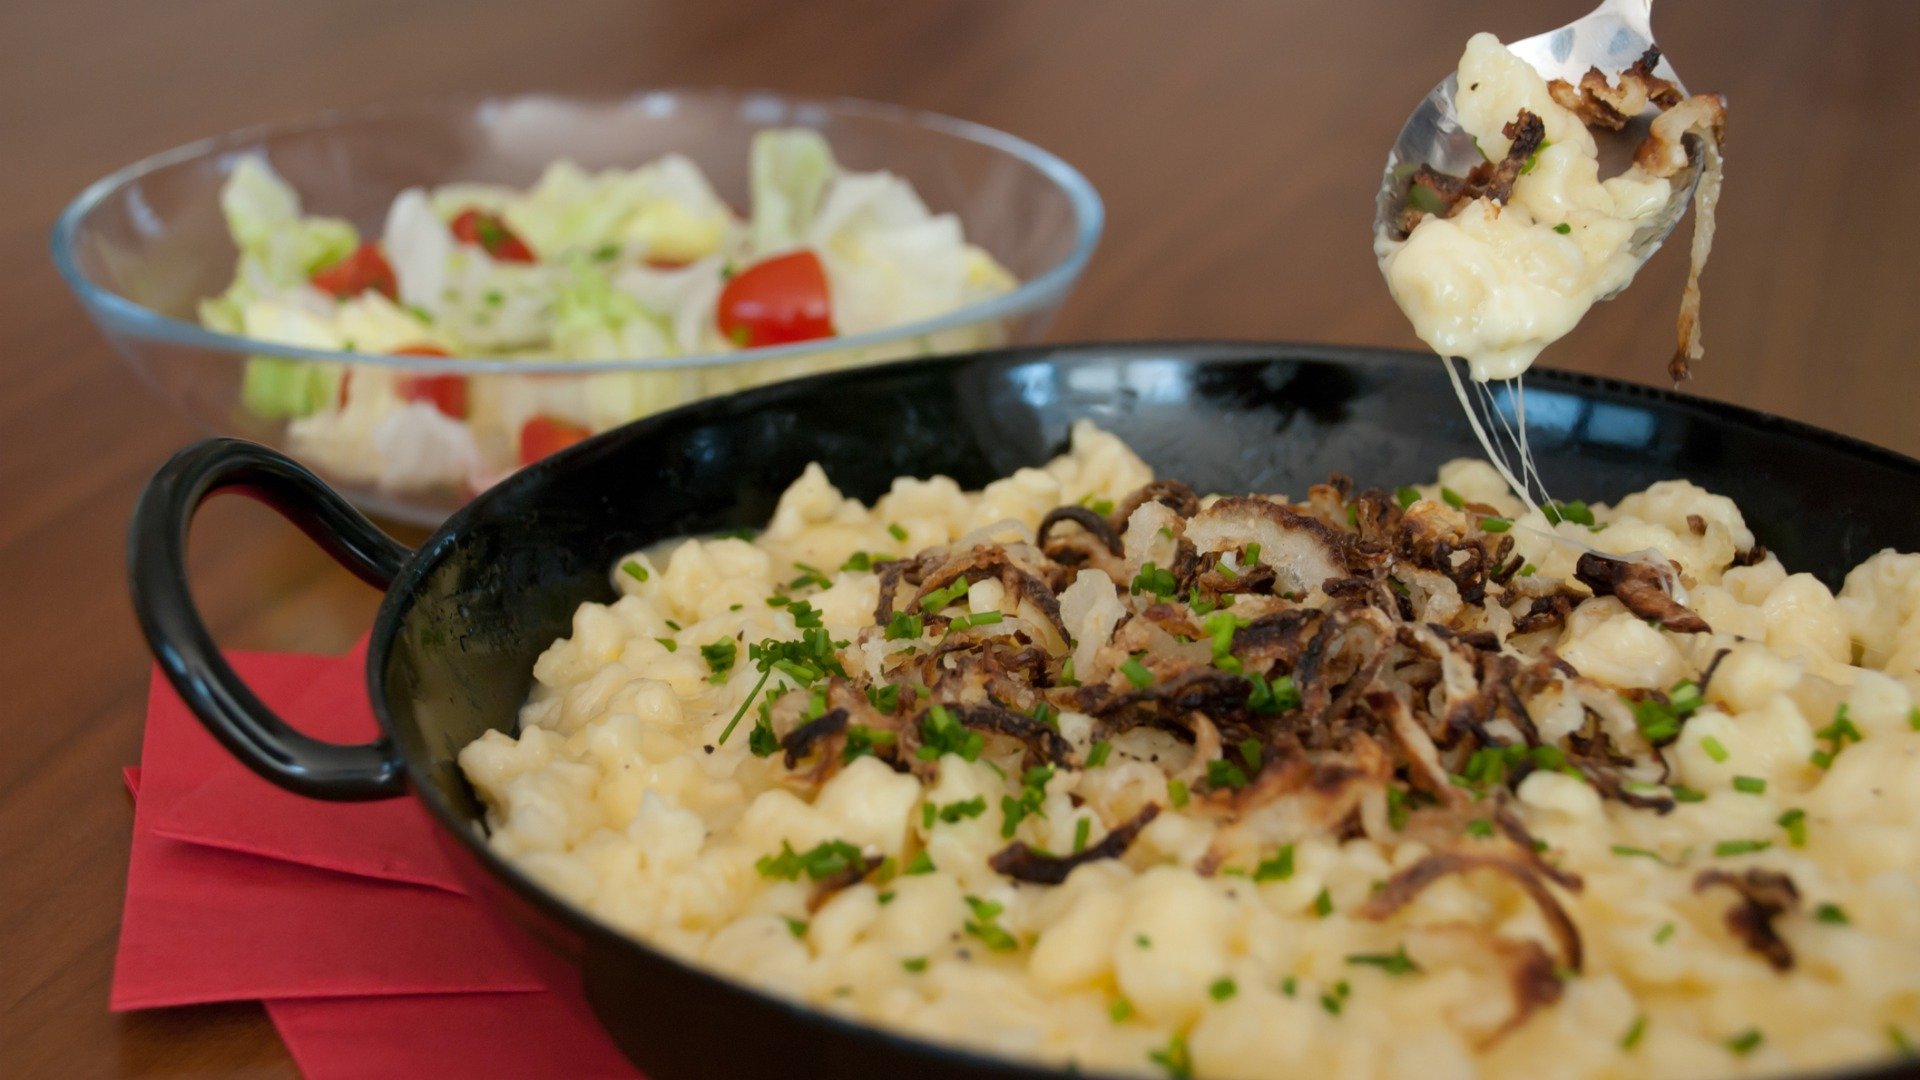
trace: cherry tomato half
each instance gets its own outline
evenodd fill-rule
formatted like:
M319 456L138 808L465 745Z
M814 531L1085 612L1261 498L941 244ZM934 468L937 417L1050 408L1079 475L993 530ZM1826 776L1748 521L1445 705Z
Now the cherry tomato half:
M548 416L537 416L525 422L520 431L519 459L522 465L529 465L589 437L591 432L585 427Z
M492 257L500 261L533 263L536 259L531 249L515 234L511 231L500 216L470 207L457 215L450 223L450 230L456 239L464 243L481 247Z
M423 401L432 405L446 416L455 419L465 419L469 411L467 382L462 375L441 375L405 376L397 384L397 393L402 399L411 402ZM422 344L406 346L392 351L394 355L449 357L449 353L435 345Z
M392 300L397 300L397 280L393 270L375 243L363 242L351 253L340 260L313 273L309 279L315 287L339 299L346 299L372 288Z
M756 263L733 276L724 287L717 305L717 327L729 340L744 348L783 344L834 336L827 279L819 258L811 251L801 250Z

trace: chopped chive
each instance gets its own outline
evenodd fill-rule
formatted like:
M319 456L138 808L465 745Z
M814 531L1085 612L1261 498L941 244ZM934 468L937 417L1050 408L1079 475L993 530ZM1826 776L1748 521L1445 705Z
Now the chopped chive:
M948 633L970 629L977 626L998 624L1003 621L1003 614L998 611L987 611L968 615L962 615L951 620L947 629Z
M1537 568L1533 563L1524 563L1517 573L1519 577L1530 577L1537 573Z
M1395 497L1400 508L1404 510L1411 507L1415 502L1420 500L1421 496L1418 490L1411 486L1403 486L1396 489Z
M1122 664L1119 669L1132 685L1138 688L1144 688L1154 684L1154 675L1140 661L1135 655Z
M1460 494L1448 487L1442 486L1440 490L1440 494L1443 502L1450 507L1457 510L1464 509L1465 500Z
M948 804L939 808L938 815L941 821L952 824L965 819L979 817L985 812L987 805L984 796L977 796L971 799Z
M801 562L796 561L792 565L802 573L786 586L790 589L795 589L811 586L826 588L830 587L833 582L820 569Z
M1076 854L1085 851L1090 837L1091 818L1081 817L1076 824L1072 848L1072 852Z
M1630 1026L1620 1039L1619 1044L1623 1051L1631 1051L1642 1039L1649 1019L1643 1014L1637 1016Z
M791 917L784 917L785 922L791 934L796 938L805 938L809 925L807 921Z
M1333 903L1329 892L1324 886L1316 896L1313 903L1313 910L1318 917L1325 918L1333 913Z
M1377 967L1391 975L1417 974L1424 970L1406 954L1404 944L1390 954L1352 954L1345 958L1348 964L1353 965Z
M1245 553L1241 562L1241 566L1250 566L1259 562L1262 549L1260 543L1249 543L1245 549Z
M1726 1040L1725 1045L1733 1053L1738 1056L1745 1056L1757 1048L1763 1041L1763 1034L1757 1028L1750 1028L1745 1031Z
M643 583L649 580L649 573L644 565L636 560L627 560L621 565L621 570L637 581Z
M1224 758L1208 761L1206 771L1208 784L1215 789L1225 788L1237 790L1246 787L1248 780L1244 770Z
M1109 1014L1113 1023L1118 1024L1123 1023L1133 1015L1133 1007L1130 1001L1124 997L1118 997L1109 1006Z
M1730 857L1764 851L1771 847L1771 842L1763 840L1725 840L1717 843L1713 849L1715 857Z
M1677 929L1674 922L1665 922L1654 933L1653 938L1654 944L1663 944L1672 938Z
M1321 1005L1330 1014L1336 1016L1340 1015L1344 1004L1350 995L1350 985L1344 980L1340 980L1334 984L1330 991L1323 993L1320 998Z
M1670 795L1676 802L1685 803L1695 803L1703 801L1706 797L1705 793L1699 791L1680 784L1672 784L1669 789Z
M1145 591L1163 599L1171 598L1177 591L1177 580L1170 570L1158 567L1152 562L1145 562L1130 584L1129 595L1139 595Z
M1614 856L1647 858L1657 862L1665 861L1659 853L1648 849L1623 845L1613 845L1610 850Z
M1730 757L1729 751L1714 736L1705 736L1700 741L1700 748L1716 763L1725 763Z
M654 640L670 653L677 651L678 644L675 639L667 637L657 637Z
M1492 822L1486 819L1475 819L1468 822L1465 827L1468 834L1481 838L1491 838L1494 834L1495 830Z
M1563 222L1553 226L1553 231L1562 235L1568 235L1571 231L1571 227L1569 223Z
M1297 990L1297 979L1293 976L1286 976L1281 981L1279 985L1280 990L1284 996L1291 998L1296 996Z
M1282 847L1276 855L1257 864L1252 876L1256 883L1270 881L1282 881L1290 879L1294 872L1294 857L1295 849L1293 844L1287 844Z
M920 606L922 612L935 613L956 601L967 594L970 588L970 582L964 577L947 586L930 592L923 597Z
M1889 1038L1895 1049L1901 1056L1909 1058L1917 1056L1915 1045L1898 1026L1888 1025L1887 1030Z
M712 674L709 681L717 684L725 681L727 675L733 667L737 658L738 648L735 640L723 638L707 645L700 646L700 652Z
M1742 775L1733 777L1732 786L1737 791L1752 794L1764 794L1767 787L1766 779Z
M911 973L921 973L927 970L928 962L927 957L916 957L902 960L902 968Z
M1595 526L1595 519L1590 509L1584 501L1576 500L1568 502L1550 501L1540 507L1548 523L1555 524L1566 521L1591 527Z
M1221 1002L1231 999L1237 992L1237 985L1231 977L1221 977L1210 984L1208 992L1210 997L1217 1002Z
M841 572L852 571L870 571L872 567L872 556L866 551L854 551L840 567Z
M1791 846L1802 849L1806 843L1805 810L1798 808L1786 810L1777 820L1777 824L1787 832Z
M1095 768L1105 764L1109 757L1112 749L1111 743L1105 740L1093 742L1085 761L1084 768Z
M1908 711L1907 718L1910 729L1920 731L1920 706L1914 706Z
M1815 909L1815 919L1824 924L1847 926L1851 921L1842 908L1832 903L1822 903Z
M1503 517L1489 516L1481 518L1480 525L1482 531L1490 533L1503 533L1509 531L1513 524L1511 520Z
M1152 945L1151 939L1145 934L1135 934L1135 946L1139 949L1150 949Z
M1188 787L1183 781L1176 779L1169 779L1167 789L1170 802L1177 809L1183 808L1188 805L1190 793Z
M1170 1036L1168 1044L1164 1049L1149 1052L1148 1057L1150 1062L1159 1066L1165 1071L1170 1080L1191 1080L1193 1074L1192 1061L1185 1037L1182 1033L1176 1032Z
M888 532L896 541L905 542L908 538L908 534L907 530L897 523L889 523L886 528Z

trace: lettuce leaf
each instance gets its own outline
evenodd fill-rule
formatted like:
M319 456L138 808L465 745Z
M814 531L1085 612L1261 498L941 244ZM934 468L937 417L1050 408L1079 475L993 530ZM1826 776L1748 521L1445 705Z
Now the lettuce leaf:
M752 141L749 164L751 203L750 243L761 257L799 246L812 227L829 186L841 172L824 137L812 128L758 131Z
M266 287L304 284L313 271L348 255L359 244L353 225L339 218L302 216L300 198L258 155L239 158L221 191L220 205L242 259L235 285L245 282L259 293Z

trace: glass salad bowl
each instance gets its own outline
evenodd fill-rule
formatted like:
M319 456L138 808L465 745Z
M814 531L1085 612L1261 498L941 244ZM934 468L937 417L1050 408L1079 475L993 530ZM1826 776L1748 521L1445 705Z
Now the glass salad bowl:
M653 90L615 99L538 95L452 99L333 112L304 120L242 130L157 154L92 184L61 214L52 237L53 260L94 321L138 375L200 426L282 448L323 474L363 509L394 520L432 526L498 478L572 440L687 401L805 374L889 360L1027 342L1041 334L1086 265L1102 229L1103 205L1087 180L1060 159L1014 136L954 118L857 100L799 100L760 90ZM705 315L634 317L623 326L607 307L633 314L631 301L537 300L577 323L585 310L595 345L584 354L530 349L509 357L480 348L365 343L349 333L247 332L259 321L233 315L249 271L229 224L237 169L277 175L297 196L296 213L324 216L347 239L324 267L303 265L293 288L312 304L333 305L323 288L345 306L365 301L432 326L430 313L408 303L408 281L350 301L322 280L351 268L354 236L392 243L401 193L453 184L533 188L556 161L570 161L583 184L599 169L630 169L676 154L695 165L733 230L758 232L766 183L758 135L814 130L845 173L890 173L909 186L923 226L929 213L998 265L997 288L973 290L952 307L905 303L896 322L880 304L833 337L752 336L716 318L714 291L745 272L711 254ZM910 227L877 245L840 253L864 266L917 257L925 232ZM648 257L632 274L656 284L687 268ZM634 250L603 245L575 262L632 258ZM377 392L389 398L378 414L353 407ZM494 237L463 237L495 255ZM311 234L266 245L310 245ZM648 347L623 352L638 330ZM801 236L792 244L839 242ZM884 277L874 295L893 296Z

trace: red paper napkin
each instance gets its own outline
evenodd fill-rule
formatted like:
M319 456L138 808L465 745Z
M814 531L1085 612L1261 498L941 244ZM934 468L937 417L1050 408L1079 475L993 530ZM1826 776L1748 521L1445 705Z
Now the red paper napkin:
M262 998L303 1072L316 1077L637 1077L589 1013L570 970L502 928L464 892L432 833L435 825L410 798L355 804L322 803L290 795L248 772L206 733L155 672L141 766L125 769L124 781L135 796L134 841L112 999L114 1010ZM361 652L338 658L234 654L234 667L260 697L296 727L318 738L365 742L376 730L363 696Z
M201 779L155 812L151 825L154 834L196 844L309 865L375 879L424 885L463 895L466 891L433 833L437 825L411 797L328 805L288 792L239 765L177 702L173 704L188 726L188 735L164 731L161 749L178 771ZM285 712L307 734L333 743L363 743L377 737L377 726L365 701L364 649L358 648L345 656L328 660L292 699Z

